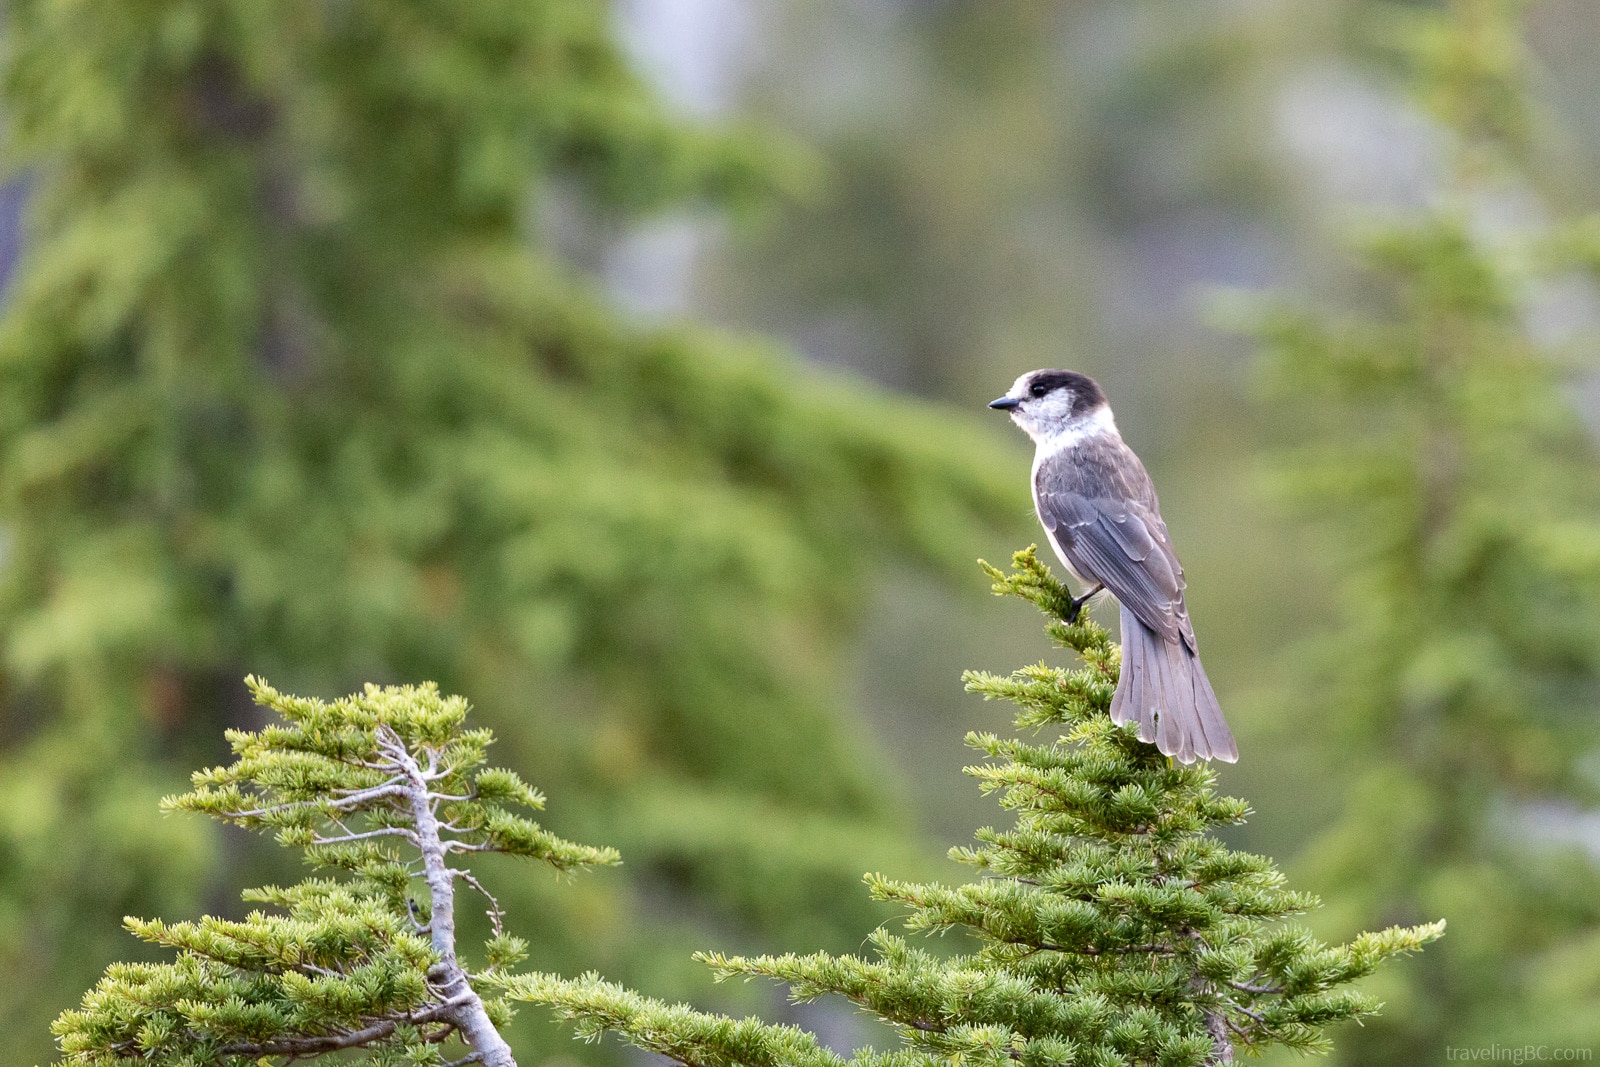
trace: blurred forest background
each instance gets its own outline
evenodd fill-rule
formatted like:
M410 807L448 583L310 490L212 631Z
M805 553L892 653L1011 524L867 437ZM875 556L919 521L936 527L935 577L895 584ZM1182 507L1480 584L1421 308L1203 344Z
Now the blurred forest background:
M1329 0L700 0L111 2L18 0L4 17L8 275L0 370L0 1005L15 1063L49 1059L48 1022L132 945L119 918L238 912L238 887L292 878L277 851L155 810L194 767L223 759L222 728L257 724L239 679L254 670L284 689L331 697L369 681L434 680L473 699L506 764L551 794L550 826L567 837L621 847L627 866L567 884L533 880L505 901L543 968L600 971L652 994L789 1014L847 1046L860 1036L847 1014L772 1005L769 990L709 987L689 951L850 950L886 915L864 903L861 871L923 878L994 812L962 774L965 728L1003 728L1003 713L960 693L962 667L1004 670L1048 654L1031 616L991 599L972 561L1035 541L1024 441L981 406L1025 369L1065 365L1098 376L1162 493L1209 666L1243 752L1221 781L1258 810L1235 843L1269 854L1331 906L1310 922L1334 939L1371 925L1448 918L1447 939L1385 978L1386 1017L1340 1037L1341 1063L1441 1064L1460 1045L1600 1044L1600 476L1595 348L1600 298L1600 8L1588 0ZM528 1063L612 1060L528 1015L512 1037Z

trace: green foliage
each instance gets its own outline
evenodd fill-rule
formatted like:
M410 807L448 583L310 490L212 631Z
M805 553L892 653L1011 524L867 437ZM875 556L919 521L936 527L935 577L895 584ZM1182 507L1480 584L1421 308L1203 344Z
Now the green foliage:
M164 802L165 809L194 811L255 830L274 830L281 845L303 847L312 863L341 868L380 882L399 874L380 838L396 837L414 844L415 811L394 769L394 749L423 754L421 771L433 791L448 797L438 811L462 851L500 853L543 861L561 871L619 862L614 850L572 845L549 833L516 809L542 810L545 798L509 770L483 767L492 732L462 729L468 705L462 697L441 698L436 686L367 688L364 694L328 704L314 699L285 696L253 677L245 681L257 703L279 713L289 722L253 732L229 731L228 738L238 758L234 764L194 774L195 791ZM358 843L344 840L349 830L329 839L328 832L358 813L372 826Z
M245 892L246 900L266 907L237 922L212 917L174 924L129 918L125 924L139 938L178 952L173 963L118 963L84 999L83 1009L62 1014L55 1026L66 1066L107 1067L116 1063L224 1067L287 1062L345 1048L368 1048L373 1063L427 1065L445 1062L444 1043L459 1032L445 976L455 962L452 901L418 887L452 853L499 853L536 860L563 872L619 862L614 850L576 845L554 836L522 813L543 808L543 798L510 771L484 766L491 733L465 729L466 700L441 696L436 686L378 688L330 703L284 695L253 678L248 681L255 700L282 718L256 732L230 731L235 763L194 774L194 791L166 801L166 810L195 812L276 836L282 845L303 848L309 862L344 874ZM526 946L502 931L498 904L489 896L496 934L484 947L488 966L471 978L479 984L520 960ZM504 1023L512 1009L502 999L482 1004L490 1018ZM485 892L470 870L445 874Z
M601 1L452 3L439 0L182 0L166 4L25 1L5 7L8 162L32 175L31 232L0 326L0 969L38 980L0 983L0 1014L31 1034L117 950L89 935L117 915L197 907L271 859L223 852L217 837L149 817L158 781L209 758L218 727L254 724L235 679L255 669L300 692L343 693L365 678L431 677L474 698L523 765L589 818L626 828L669 822L672 833L621 840L636 860L626 885L676 901L675 914L717 914L835 937L848 921L831 902L860 866L827 851L828 840L869 842L877 852L906 836L868 765L843 739L830 662L872 561L886 556L936 569L969 557L994 515L1022 517L1021 489L996 442L930 411L806 370L781 354L685 326L648 330L622 320L553 251L553 217L572 200L613 220L658 203L754 197L777 182L785 157L751 138L681 126L626 68ZM571 962L585 936L610 932L604 962L631 972L661 958L625 929L617 898L530 908L542 961ZM678 810L738 824L759 808L766 836L746 832L733 852L706 842ZM790 908L762 911L760 886L773 875L807 887Z
M872 898L909 908L908 931L965 930L977 944L967 953L941 957L881 929L872 935L873 956L817 954L748 957L701 954L721 978L766 977L786 983L797 1000L837 994L896 1028L902 1043L895 1051L862 1050L849 1062L867 1067L932 1067L936 1064L1202 1064L1276 1044L1306 1051L1327 1048L1326 1027L1377 1011L1375 998L1348 987L1394 955L1418 950L1443 932L1443 922L1361 935L1345 946L1325 946L1299 927L1278 922L1315 906L1315 899L1283 888L1283 878L1268 859L1229 849L1208 832L1244 820L1246 805L1216 793L1210 767L1175 765L1108 717L1120 651L1087 615L1069 627L1063 620L1069 595L1030 550L1017 554L1012 574L990 568L996 591L1030 600L1047 615L1051 634L1083 659L1075 671L1038 664L1004 678L972 671L966 677L969 690L1018 705L1018 729L1053 729L1059 736L1042 745L977 733L967 739L988 761L968 771L1017 818L1011 830L979 830L976 847L954 849L950 857L977 870L978 879L956 886L907 882L872 874L867 880ZM841 1067L846 1061L796 1029L711 1015L645 998L590 974L575 981L534 974L505 980L509 997L550 1004L590 1037L609 1031L691 1067Z
M1444 914L1458 933L1422 967L1395 973L1384 992L1404 1008L1365 1029L1345 1047L1352 1063L1444 1063L1449 1047L1600 1042L1600 990L1591 977L1600 952L1600 877L1590 859L1526 832L1596 800L1592 758L1600 737L1600 480L1594 450L1566 394L1567 357L1540 330L1552 282L1571 284L1593 225L1504 226L1504 204L1536 195L1526 167L1539 151L1517 2L1464 0L1394 14L1389 39L1402 46L1421 101L1441 124L1450 187L1425 211L1368 228L1355 248L1363 306L1355 312L1275 304L1257 319L1274 404L1295 427L1296 446L1282 456L1276 483L1323 530L1340 591L1337 622L1303 651L1283 730L1314 746L1344 809L1309 852L1310 872L1339 896L1326 924L1337 933L1380 921Z

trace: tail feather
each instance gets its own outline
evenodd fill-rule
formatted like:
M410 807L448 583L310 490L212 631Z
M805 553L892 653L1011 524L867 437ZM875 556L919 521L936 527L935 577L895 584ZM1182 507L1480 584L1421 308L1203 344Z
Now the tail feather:
M1111 713L1115 722L1123 723L1132 721L1137 723L1137 734L1142 742L1155 743L1157 736L1156 695L1159 691L1158 681L1150 676L1150 663L1144 658L1132 663L1125 655L1119 684L1113 702Z
M1219 702L1198 656L1192 656L1194 687L1199 723L1211 749L1211 758L1227 762L1236 762L1238 758L1237 746L1222 713Z
M1155 743L1157 735L1156 709L1158 688L1149 674L1149 662L1141 656L1131 660L1124 654L1121 677L1125 682L1119 682L1111 711L1114 722L1128 722L1130 717L1137 722L1137 735L1144 743Z
M1118 723L1137 722L1140 740L1154 741L1159 751L1188 764L1199 758L1236 762L1238 750L1198 656L1180 643L1169 642L1142 624L1125 608L1121 612L1123 656L1120 680L1111 705L1111 717Z
M1154 674L1158 682L1155 698L1158 702L1157 715L1157 749L1186 763L1194 761L1194 751L1188 727L1188 717L1183 710L1186 700L1186 677L1181 664L1175 661L1172 653L1178 646L1164 641L1135 622L1136 626L1148 637L1143 646L1144 657L1154 665Z

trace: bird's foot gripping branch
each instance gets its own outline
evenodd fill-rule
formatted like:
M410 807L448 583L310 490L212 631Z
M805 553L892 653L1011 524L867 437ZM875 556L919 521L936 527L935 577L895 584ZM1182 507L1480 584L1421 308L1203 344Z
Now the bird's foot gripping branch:
M1066 624L1072 598L1030 551L1018 553L1012 574L990 569L997 591L1024 597L1045 611L1052 635L1083 657L1079 670L1034 665L1006 678L971 672L968 688L1018 705L1017 727L1060 731L1043 745L976 732L967 739L987 760L968 771L1017 818L1010 830L980 829L975 847L953 849L950 858L975 870L975 879L959 885L911 883L875 874L867 879L872 896L907 908L910 932L961 930L972 938L964 955L931 954L884 930L871 934L872 955L701 956L723 977L765 977L787 983L796 1000L839 994L897 1030L899 1048L860 1050L848 1061L797 1028L726 1018L656 1001L591 976L573 980L533 975L508 981L512 997L550 1004L589 1037L608 1031L690 1067L1039 1067L1062 1064L1159 1064L1174 1067L1230 1062L1236 1051L1278 1045L1307 1050L1325 1047L1327 1026L1374 1012L1378 1003L1349 986L1390 957L1419 949L1442 933L1442 923L1363 934L1345 946L1326 946L1282 919L1315 906L1315 898L1287 890L1270 859L1229 849L1206 832L1244 819L1245 802L1217 795L1209 766L1175 764L1108 717L1119 666L1119 648L1087 617Z
M257 732L230 731L236 762L194 775L195 790L165 802L169 809L200 812L247 828L275 832L281 844L304 848L310 861L344 875L249 891L245 898L269 907L237 922L213 918L173 924L130 919L127 926L141 938L179 951L175 963L113 965L78 1010L63 1014L54 1027L67 1065L145 1064L220 1067L286 1063L347 1049L369 1049L378 1063L515 1065L499 1029L511 1012L503 997L481 994L524 954L522 942L504 932L497 902L458 858L491 851L541 861L561 871L617 862L614 851L564 842L522 814L543 807L543 798L510 771L484 767L489 731L464 729L465 699L441 696L435 687L377 688L331 703L286 696L250 678L254 698L283 719ZM473 973L458 954L454 900L462 887L487 898L494 932L485 946L486 969Z

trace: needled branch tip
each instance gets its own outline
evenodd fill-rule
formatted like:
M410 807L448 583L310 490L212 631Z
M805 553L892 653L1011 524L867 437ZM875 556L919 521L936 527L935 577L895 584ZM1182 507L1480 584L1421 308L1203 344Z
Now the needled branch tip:
M981 559L977 563L992 582L992 592L998 596L1016 596L1033 604L1048 618L1047 633L1061 645L1072 649L1087 659L1092 656L1102 660L1119 651L1107 630L1090 618L1087 612L1075 610L1074 598L1069 588L1056 578L1047 565L1038 558L1036 543L1013 553L1012 572L1008 573Z

